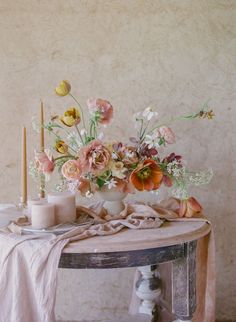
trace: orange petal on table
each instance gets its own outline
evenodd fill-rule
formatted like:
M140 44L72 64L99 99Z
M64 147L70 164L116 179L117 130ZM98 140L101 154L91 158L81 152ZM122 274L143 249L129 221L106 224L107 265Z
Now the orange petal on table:
M180 200L179 215L179 217L184 217L187 209L187 200Z
M201 206L195 198L191 197L190 198L186 200L182 200L180 201L179 216L182 217L188 217L188 218L192 217L197 213L198 213L202 211L202 207Z
M201 206L198 202L194 197L190 197L187 201L187 208L188 208L186 213L186 217L192 217L194 214L199 213L202 211L202 207Z

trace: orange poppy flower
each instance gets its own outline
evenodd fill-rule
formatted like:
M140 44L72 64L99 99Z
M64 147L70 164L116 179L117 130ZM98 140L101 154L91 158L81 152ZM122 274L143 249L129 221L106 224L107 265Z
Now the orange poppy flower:
M160 168L157 163L153 160L149 159L147 159L140 165L134 170L132 172L130 176L130 181L137 190L141 191L145 190L149 191L158 189L160 186L163 178L163 174Z

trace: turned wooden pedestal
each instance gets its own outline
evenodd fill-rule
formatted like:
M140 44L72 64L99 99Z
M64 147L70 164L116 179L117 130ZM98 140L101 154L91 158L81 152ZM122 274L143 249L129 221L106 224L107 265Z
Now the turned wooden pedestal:
M168 310L170 314L175 322L191 321L196 308L196 252L197 240L206 235L210 232L210 225L204 222L187 222L170 222L157 229L141 230L125 230L115 235L96 237L70 244L63 252L60 261L59 268L83 269L94 268L100 269L111 268L138 267L139 278L136 283L136 293L140 300L139 312L151 315L152 322L157 322L160 310ZM164 296L162 286L166 280L161 277L166 275L165 269L162 275L162 268L164 263L168 263L168 271L171 282L168 285L168 294L170 295L167 300Z

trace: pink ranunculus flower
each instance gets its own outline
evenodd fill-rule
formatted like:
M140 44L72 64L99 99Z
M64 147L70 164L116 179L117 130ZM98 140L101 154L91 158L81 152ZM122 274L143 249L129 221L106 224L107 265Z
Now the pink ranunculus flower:
M83 147L80 151L80 162L83 174L85 172L90 172L96 175L105 171L109 164L111 159L111 155L110 151L106 148L100 140L92 140L87 146Z
M78 180L80 178L81 174L81 170L80 163L76 160L68 160L68 161L64 163L62 167L61 172L64 177L69 180Z
M55 166L53 158L51 153L49 150L45 150L45 152L35 152L35 163L36 169L40 172L44 174L49 174L53 172Z
M173 144L175 141L175 135L171 129L169 127L165 126L160 126L162 127L158 128L158 137L163 138L167 144Z
M107 101L99 98L95 99L93 98L91 98L87 100L87 105L91 113L97 113L98 117L98 122L105 125L110 123L111 120L113 116L113 106Z
M190 198L186 200L182 200L180 201L179 212L179 216L182 217L192 217L196 214L201 212L202 211L202 207L201 206L195 198L191 197Z

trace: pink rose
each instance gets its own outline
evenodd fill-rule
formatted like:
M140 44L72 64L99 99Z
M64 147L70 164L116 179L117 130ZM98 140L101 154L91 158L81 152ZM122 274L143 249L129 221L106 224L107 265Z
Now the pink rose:
M180 200L179 216L182 217L191 217L198 213L199 213L202 211L202 207L201 206L195 198L191 197L189 199L185 200Z
M87 100L87 105L90 111L90 112L95 113L99 116L98 118L98 122L105 125L105 124L109 124L113 116L113 108L111 104L107 101L99 98L98 99L94 99L92 98Z
M35 164L38 171L44 174L49 174L53 172L54 168L54 161L52 155L50 151L45 150L45 152L35 152Z
M171 129L169 127L165 126L160 126L162 127L158 128L158 137L163 138L167 144L173 144L175 141L175 135Z
M109 164L111 159L111 155L110 151L106 148L100 140L92 140L87 146L83 147L80 151L80 159L81 167L83 172L90 172L96 175L105 171Z
M81 174L81 168L79 162L76 160L68 160L68 161L64 163L61 170L62 174L66 179L71 180L78 180L80 178Z

